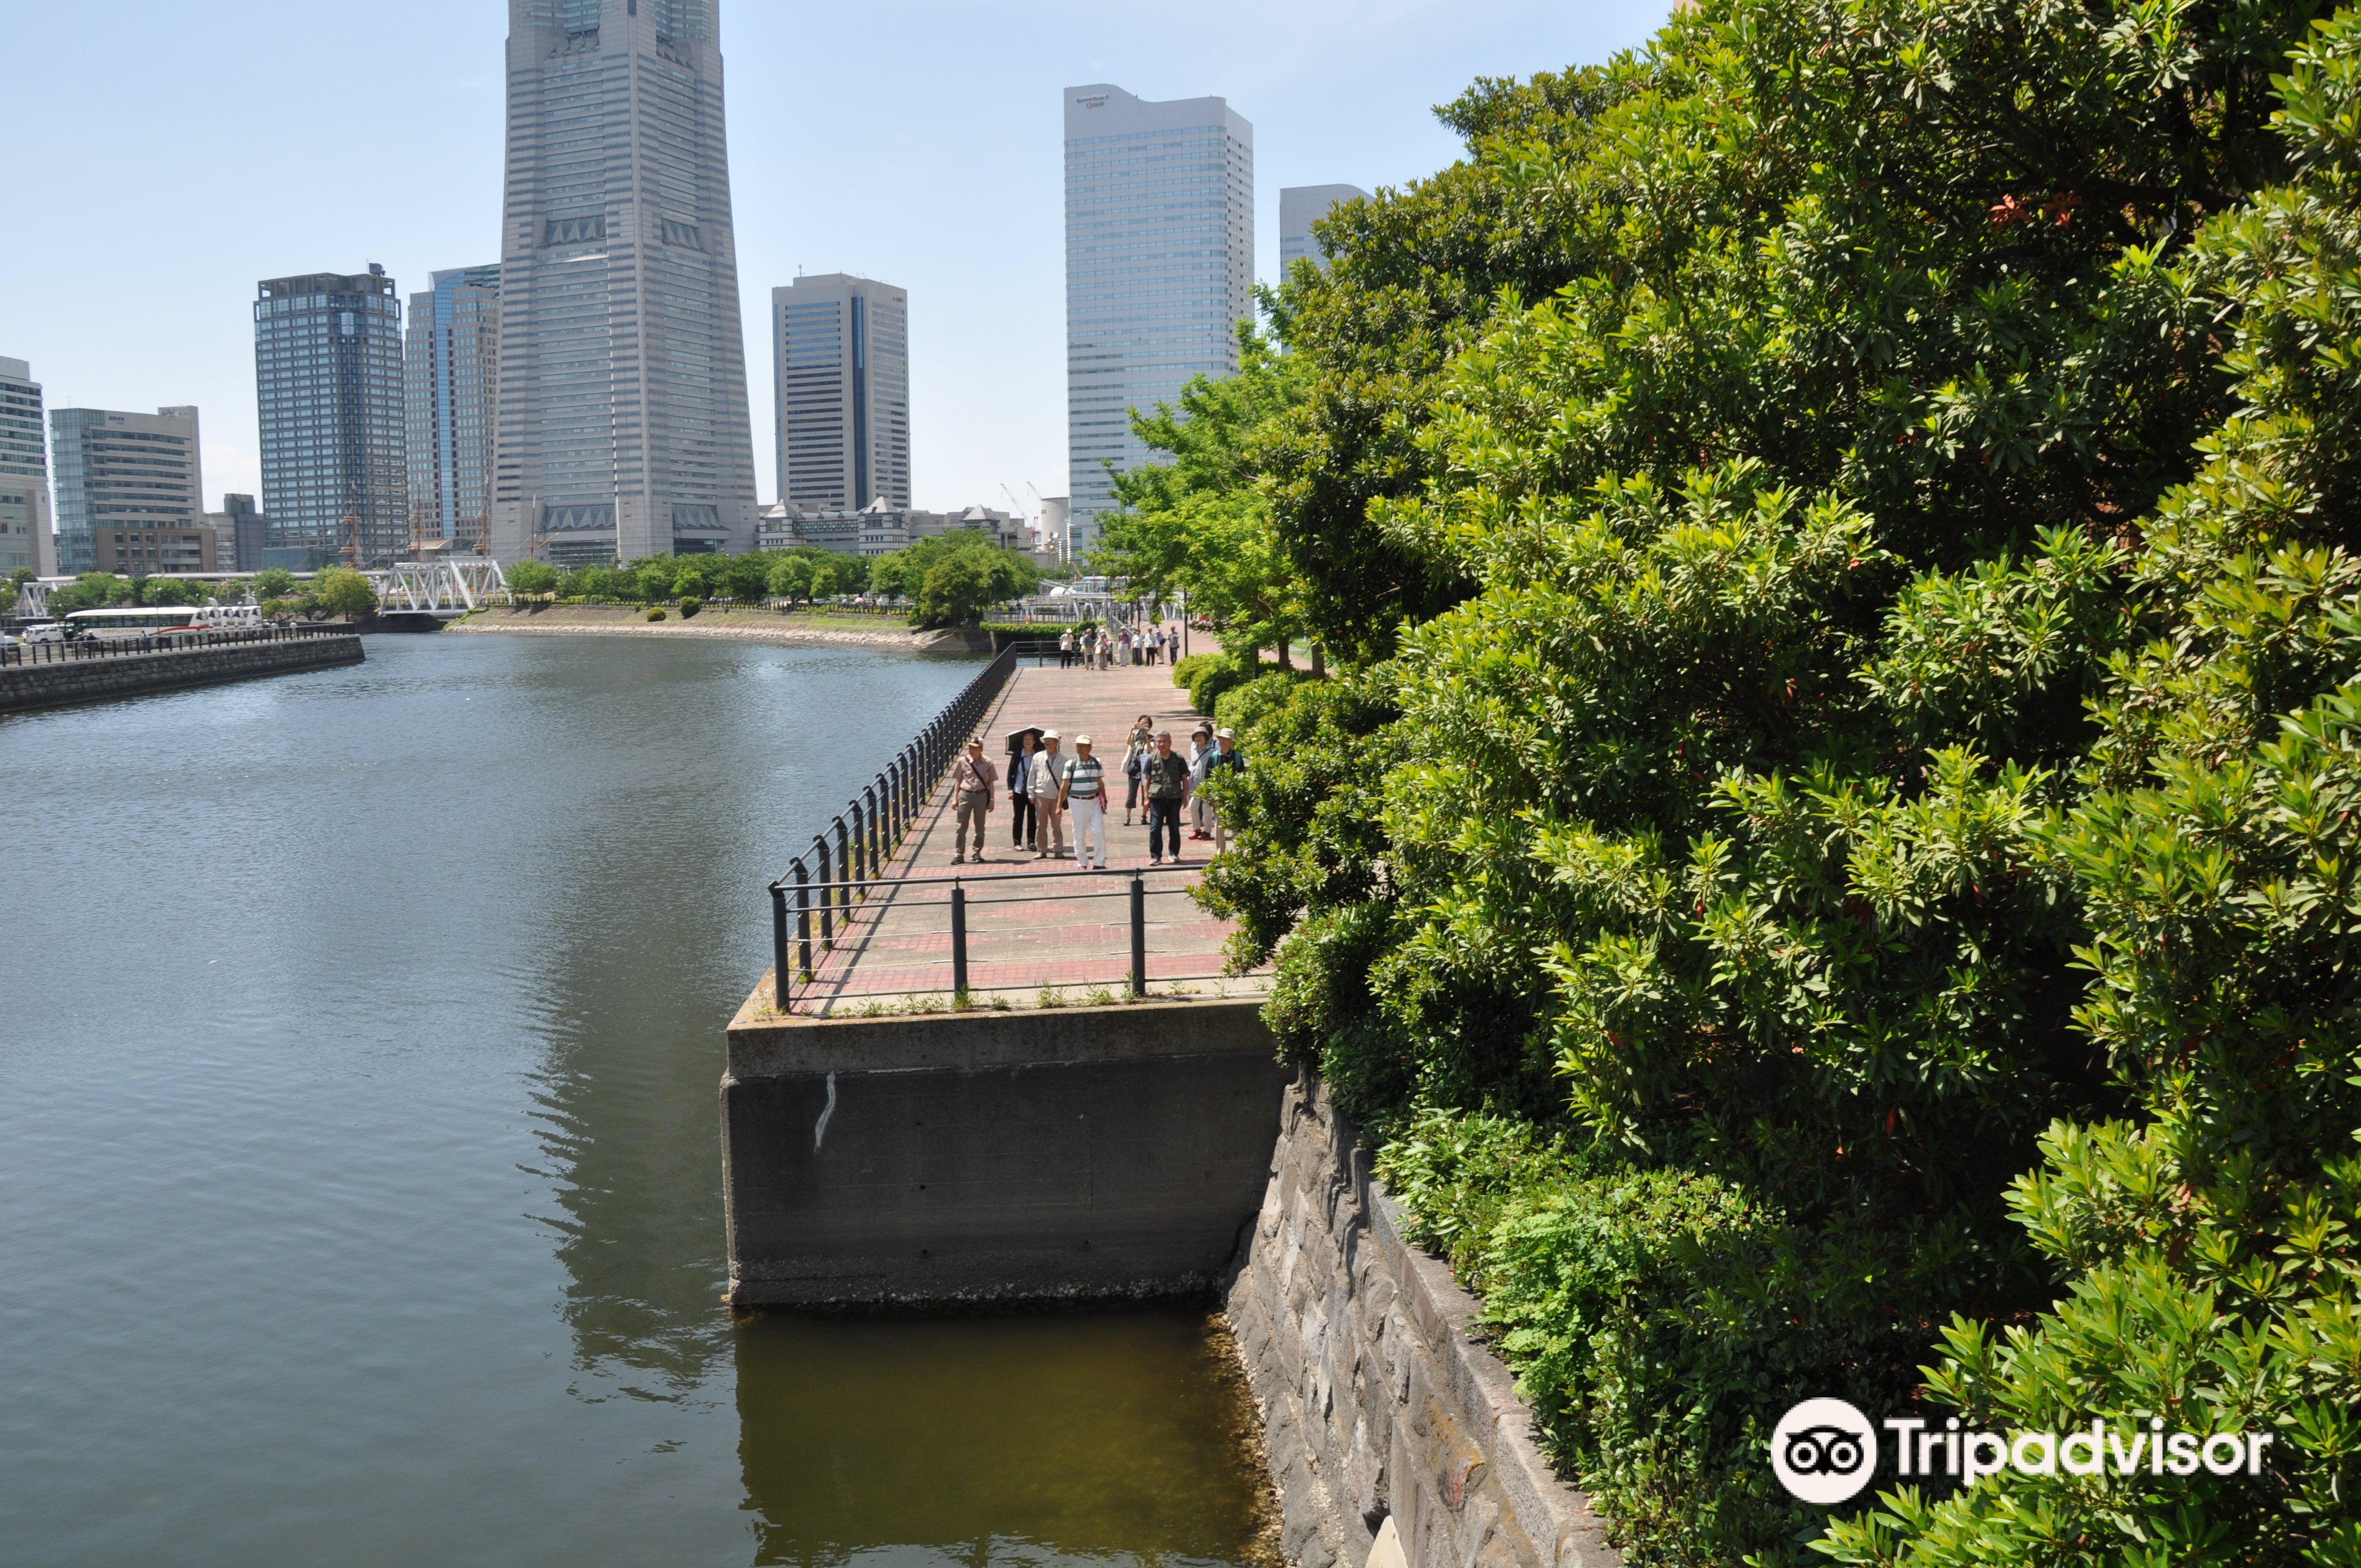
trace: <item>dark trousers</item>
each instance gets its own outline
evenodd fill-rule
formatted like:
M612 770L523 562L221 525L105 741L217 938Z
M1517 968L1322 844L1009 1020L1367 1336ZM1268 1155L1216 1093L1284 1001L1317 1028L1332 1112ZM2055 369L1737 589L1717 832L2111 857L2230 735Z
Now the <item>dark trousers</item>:
M1011 797L1012 816L1012 845L1021 848L1036 848L1037 819L1034 803L1027 795L1014 793Z
M1148 848L1152 859L1163 854L1178 860L1180 854L1180 819L1181 801L1151 797L1148 803ZM1170 849L1159 850L1159 831L1166 835Z

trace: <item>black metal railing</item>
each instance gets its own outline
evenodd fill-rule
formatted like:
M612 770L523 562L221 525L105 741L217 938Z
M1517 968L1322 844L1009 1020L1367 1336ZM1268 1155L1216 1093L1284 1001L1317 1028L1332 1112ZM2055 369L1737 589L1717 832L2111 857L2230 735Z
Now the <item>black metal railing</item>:
M1071 866L1046 872L994 872L919 877L856 877L831 882L796 883L778 927L782 976L793 971L806 989L814 981L818 957L837 944L873 889L890 888L893 899L881 907L895 917L889 935L901 958L916 939L949 936L948 952L933 959L942 983L895 986L890 993L907 996L949 992L957 1006L974 991L1123 987L1135 1000L1148 994L1150 932L1173 923L1148 919L1149 899L1185 900L1193 918L1200 909L1192 894L1197 866L1084 871ZM1083 980L1029 977L1014 985L972 986L971 938L974 928L973 912L997 905L1058 905L1116 900L1127 903L1128 969ZM1207 972L1160 976L1165 983L1225 979L1219 953L1209 953ZM1055 892L1009 895L994 891L1009 883L1043 881L1062 884ZM776 992L776 1011L785 1014L795 992L783 983ZM1175 885L1151 886L1150 882L1182 877ZM855 1002L879 998L848 995L839 1000ZM831 922L830 914L844 909L845 920Z
M180 631L79 637L64 641L20 641L0 647L0 667L33 666L253 643L301 641L324 635L355 634L350 625L272 627L185 632Z
M832 943L836 926L851 909L856 890L863 896L885 860L900 845L962 746L1006 684L1021 654L1013 646L998 654L813 840L811 850L795 859L785 875L770 883L778 1010L785 1012L796 974L808 982L809 962L791 975L787 931L789 893L799 888L797 904L807 929L816 910L822 949Z

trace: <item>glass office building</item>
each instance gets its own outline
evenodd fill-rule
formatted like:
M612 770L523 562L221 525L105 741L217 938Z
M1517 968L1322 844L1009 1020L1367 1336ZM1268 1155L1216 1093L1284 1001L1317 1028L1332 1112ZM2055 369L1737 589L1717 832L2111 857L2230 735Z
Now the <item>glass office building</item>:
M1066 89L1064 99L1067 308L1071 549L1079 559L1095 543L1099 516L1113 506L1107 465L1121 472L1150 455L1129 433L1127 411L1175 400L1181 387L1199 375L1225 377L1237 371L1236 325L1253 313L1253 127L1219 96L1151 103L1107 84Z
M413 544L472 554L488 553L500 305L500 267L493 265L434 272L430 290L411 295L404 358L410 528Z
M493 554L505 562L535 556L561 565L752 546L756 503L723 113L723 77L715 0L511 0L498 408L491 524Z
M264 511L269 516L270 565L314 565L333 562L375 567L403 556L409 546L401 300L382 267L373 264L364 275L309 274L261 281L253 309Z
M888 284L841 274L806 276L773 291L773 335L776 387L776 448L782 499L790 505L814 510L864 508L878 499L903 511L911 507L907 302L905 291Z

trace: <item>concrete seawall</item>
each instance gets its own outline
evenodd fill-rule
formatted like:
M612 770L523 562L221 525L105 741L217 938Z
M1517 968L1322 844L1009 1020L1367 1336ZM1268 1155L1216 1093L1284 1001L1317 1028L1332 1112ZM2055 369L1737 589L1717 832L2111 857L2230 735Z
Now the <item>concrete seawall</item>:
M1212 1293L1264 1195L1276 1127L1270 1112L1285 1081L1255 1001L1148 1003L1111 1007L833 1020L765 1018L758 993L730 1028L728 1071L721 1087L730 1299L736 1305L846 1306L1140 1298Z
M364 662L361 638L355 634L324 633L290 641L245 643L0 668L0 716Z
M1223 1298L1254 1391L1282 1512L1282 1550L1301 1568L1362 1568L1381 1522L1391 1515L1411 1568L1621 1568L1584 1495L1557 1477L1535 1442L1531 1417L1506 1366L1472 1334L1479 1309L1442 1264L1400 1241L1398 1210L1372 1178L1352 1125L1333 1109L1318 1081L1304 1078L1285 1091L1270 1180L1246 1246L1229 1277Z

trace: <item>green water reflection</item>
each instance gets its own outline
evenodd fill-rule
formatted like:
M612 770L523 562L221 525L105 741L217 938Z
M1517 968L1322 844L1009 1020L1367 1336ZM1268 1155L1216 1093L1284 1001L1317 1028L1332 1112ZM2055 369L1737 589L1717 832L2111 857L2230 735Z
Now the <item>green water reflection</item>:
M757 1515L758 1563L834 1564L880 1555L974 1564L1082 1559L1235 1563L1249 1555L1257 1532L1256 1481L1241 1441L1242 1391L1203 1319L1185 1313L1143 1312L930 1321L811 1320L768 1313L747 1317L736 1338L741 1451L749 1508Z

